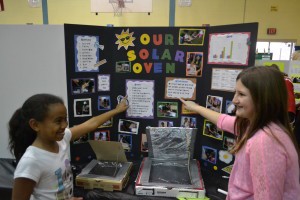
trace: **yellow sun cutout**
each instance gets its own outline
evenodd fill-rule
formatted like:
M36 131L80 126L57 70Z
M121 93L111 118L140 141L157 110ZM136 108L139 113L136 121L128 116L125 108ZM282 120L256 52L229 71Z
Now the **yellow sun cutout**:
M116 36L118 40L114 43L117 44L118 44L118 50L122 47L123 47L127 50L129 46L136 46L133 43L133 42L135 39L135 37L133 37L134 32L129 33L129 29L125 30L127 31L122 30L121 34L115 34L115 36Z

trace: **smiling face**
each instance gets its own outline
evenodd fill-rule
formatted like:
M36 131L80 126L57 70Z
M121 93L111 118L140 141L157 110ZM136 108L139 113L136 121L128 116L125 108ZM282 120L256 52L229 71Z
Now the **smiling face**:
M125 30L127 31L122 30L121 34L115 34L118 40L114 43L117 44L118 44L118 50L122 47L123 47L127 50L129 46L136 46L133 43L133 42L135 39L135 37L133 37L134 32L129 33L129 29Z
M64 135L65 128L68 126L67 117L67 113L66 108L63 104L57 103L56 104L52 104L48 106L48 112L44 120L40 122L38 121L36 122L36 126L37 138L41 141L48 143L59 141L63 139Z
M253 120L255 109L252 97L250 91L242 84L241 80L238 80L236 83L236 91L234 97L232 101L234 103L236 107L236 116L249 119L250 121Z

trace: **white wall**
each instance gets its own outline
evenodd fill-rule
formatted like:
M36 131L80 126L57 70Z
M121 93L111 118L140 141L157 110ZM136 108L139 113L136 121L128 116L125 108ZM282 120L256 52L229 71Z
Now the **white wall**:
M63 25L0 25L0 131L0 158L13 158L8 149L8 129L7 125L10 118L14 111L21 106L24 101L30 96L37 93L50 93L62 97L67 104L66 72L65 65L64 30Z

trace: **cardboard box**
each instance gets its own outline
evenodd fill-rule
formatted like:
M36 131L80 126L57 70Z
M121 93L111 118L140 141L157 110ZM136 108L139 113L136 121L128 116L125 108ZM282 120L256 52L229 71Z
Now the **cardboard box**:
M132 162L128 162L123 148L121 142L107 141L102 141L91 140L89 143L96 155L97 160L95 159L90 162L87 166L82 169L81 173L77 175L75 181L77 186L82 187L85 189L92 189L97 188L102 189L105 191L113 191L115 190L120 191L127 185L132 167Z

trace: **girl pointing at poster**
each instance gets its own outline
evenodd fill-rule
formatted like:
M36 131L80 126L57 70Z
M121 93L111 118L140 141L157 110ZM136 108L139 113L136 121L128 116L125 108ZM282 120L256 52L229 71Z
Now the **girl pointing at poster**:
M277 70L272 69L265 67L249 67L241 72L237 77L234 97L232 101L236 107L236 116L230 116L216 112L201 106L191 101L180 100L188 110L194 111L215 124L221 129L236 135L237 142L231 151L236 156L232 171L229 180L227 200L233 199L236 200L255 199L270 200L292 200L300 198L299 167L299 150L289 122L287 107L287 93L285 83L281 73ZM276 87L276 92L273 91Z
M83 199L73 197L73 179L69 154L70 141L78 138L94 130L115 115L125 111L128 107L126 104L127 96L114 109L100 115L93 117L82 123L68 129L67 112L62 99L56 96L49 94L37 94L27 99L21 108L17 109L9 121L9 135L10 139L9 143L10 149L16 158L18 164L14 174L14 183L12 197L13 200L63 200L67 199L78 200Z

